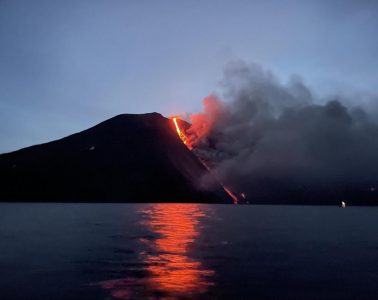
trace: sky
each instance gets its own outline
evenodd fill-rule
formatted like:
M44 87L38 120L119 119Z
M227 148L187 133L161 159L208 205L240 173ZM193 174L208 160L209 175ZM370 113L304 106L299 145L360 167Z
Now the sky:
M83 130L117 114L126 113L143 113L157 111L167 116L200 110L202 98L218 90L224 67L230 61L239 60L259 64L272 71L283 83L295 73L319 95L323 95L353 91L376 95L378 84L378 1L323 0L311 1L257 1L227 0L157 1L104 1L95 0L87 1L34 1L0 0L0 153L59 138Z

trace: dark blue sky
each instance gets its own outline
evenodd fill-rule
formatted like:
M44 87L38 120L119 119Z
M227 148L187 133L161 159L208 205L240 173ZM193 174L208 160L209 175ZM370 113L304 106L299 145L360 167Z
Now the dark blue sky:
M224 65L231 60L239 59L258 63L271 70L284 82L292 74L299 74L319 95L339 92L360 91L376 94L378 83L378 1L277 1L176 1L95 1L32 1L0 0L0 152L10 151L18 148L59 138L86 128L119 113L139 113L157 111L166 115L199 110L202 98L217 89Z

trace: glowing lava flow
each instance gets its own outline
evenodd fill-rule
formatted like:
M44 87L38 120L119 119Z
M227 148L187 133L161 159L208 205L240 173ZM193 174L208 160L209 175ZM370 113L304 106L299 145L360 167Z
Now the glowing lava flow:
M238 198L234 195L230 189L223 185L222 186L223 188L226 192L233 200L234 204L238 204Z
M173 117L172 119L174 123L176 130L180 138L183 142L189 149L190 150L192 150L192 146L188 143L188 140L184 133L182 132L179 126L177 121L177 117Z
M236 204L240 203L239 202L239 198L233 193L229 187L226 187L218 178L218 181L226 193L233 199L233 203ZM204 162L200 160L207 170L216 177L208 165ZM245 199L245 196L243 196L243 199ZM244 193L241 194L244 195Z
M188 142L188 139L185 134L180 128L177 121L177 117L173 117L170 119L172 119L176 129L178 135L182 141L187 147L190 150L192 150L192 144L191 146ZM226 193L233 199L234 204L238 204L239 203L239 199L238 198L230 189L230 188L225 186L222 182L218 180L218 181L223 188ZM215 176L211 169L209 167L206 163L199 159L206 169ZM242 193L242 196L245 200L245 196L244 193Z

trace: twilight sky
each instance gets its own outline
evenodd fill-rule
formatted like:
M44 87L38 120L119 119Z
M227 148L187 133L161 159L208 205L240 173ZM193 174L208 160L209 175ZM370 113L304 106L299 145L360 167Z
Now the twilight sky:
M94 0L88 1L38 1L0 0L0 153L37 143L46 142L87 128L119 113L140 113L157 111L165 115L200 110L202 98L218 88L224 66L230 61L239 59L258 63L274 72L283 82L292 74L298 74L317 94L354 93L378 94L378 2L374 0L274 1L209 0L201 1L145 1L141 0L105 1Z

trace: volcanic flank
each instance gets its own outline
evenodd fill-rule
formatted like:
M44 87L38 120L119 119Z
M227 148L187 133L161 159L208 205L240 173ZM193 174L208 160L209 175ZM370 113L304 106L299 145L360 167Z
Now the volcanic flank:
M205 186L201 180L204 176L209 177L208 170L184 144L178 136L173 122L157 113L138 115L122 114L105 121L89 129L55 141L22 149L14 152L0 155L0 178L1 182L0 199L4 201L51 201L84 202L184 202L233 203L232 199L215 180ZM178 120L184 126L185 122Z

